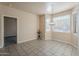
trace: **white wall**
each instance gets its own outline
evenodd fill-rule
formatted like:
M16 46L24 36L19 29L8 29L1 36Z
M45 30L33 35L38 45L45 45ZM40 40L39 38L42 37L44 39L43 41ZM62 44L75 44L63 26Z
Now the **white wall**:
M1 19L3 19L1 15L0 16L0 48L4 47L3 46L3 28L4 24L3 26L3 20Z
M73 15L72 20L72 39L73 47L74 45L77 49L77 53L75 53L79 55L79 3L73 10L72 17ZM76 28L77 26L76 30L77 28L77 33L74 33L74 20L77 19L77 25ZM73 18L76 16L77 18ZM77 14L78 15L76 15L76 14Z
M17 42L20 43L25 42L31 40L33 40L37 38L37 16L34 14L29 13L21 11L22 10L18 10L13 8L8 7L0 6L0 14L4 16L14 17L17 18ZM0 40L0 43L4 41L0 38L1 42ZM1 46L3 46L3 44L0 45ZM4 22L3 21L3 23L4 23ZM3 29L4 31L4 28Z
M77 26L76 30L77 28L77 33L74 33L74 28L72 24L72 30L73 28L72 33L72 37L73 41L72 41L75 46L79 49L79 4L77 4L77 5L73 10L73 14L71 15L73 15L72 19L75 20L74 15L78 18L76 18L77 20L77 25L76 28ZM74 24L74 21L71 23Z

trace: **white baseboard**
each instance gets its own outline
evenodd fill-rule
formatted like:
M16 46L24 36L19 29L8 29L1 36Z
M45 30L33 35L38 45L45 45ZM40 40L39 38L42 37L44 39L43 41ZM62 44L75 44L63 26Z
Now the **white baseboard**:
M18 41L17 44L23 43L29 41L37 39L35 38L33 39L21 41Z

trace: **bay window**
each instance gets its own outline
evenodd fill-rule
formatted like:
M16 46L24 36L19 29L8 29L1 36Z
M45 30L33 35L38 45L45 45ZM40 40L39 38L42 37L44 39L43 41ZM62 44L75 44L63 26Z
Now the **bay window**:
M70 30L70 15L65 15L61 16L55 17L51 20L53 20L54 26L51 27L53 27L53 31L58 32L69 32Z

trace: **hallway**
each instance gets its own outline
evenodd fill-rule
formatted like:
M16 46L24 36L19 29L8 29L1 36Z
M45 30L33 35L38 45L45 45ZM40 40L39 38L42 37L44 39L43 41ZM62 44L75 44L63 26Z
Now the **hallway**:
M33 41L29 41L21 44L16 45L14 44L8 47L0 49L0 55L2 56L6 55L4 56L20 56L18 55L23 56L78 56L77 53L77 48L74 47L65 43L52 40L31 40Z

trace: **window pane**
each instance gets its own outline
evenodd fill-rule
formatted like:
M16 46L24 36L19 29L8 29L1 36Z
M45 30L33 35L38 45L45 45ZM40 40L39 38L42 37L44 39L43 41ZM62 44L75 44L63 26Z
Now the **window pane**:
M50 20L51 22L51 16L49 15L45 15L45 30L46 32L51 31Z
M66 16L62 16L53 18L54 26L51 27L53 27L53 31L64 32L69 32L70 30L70 15L64 15Z

